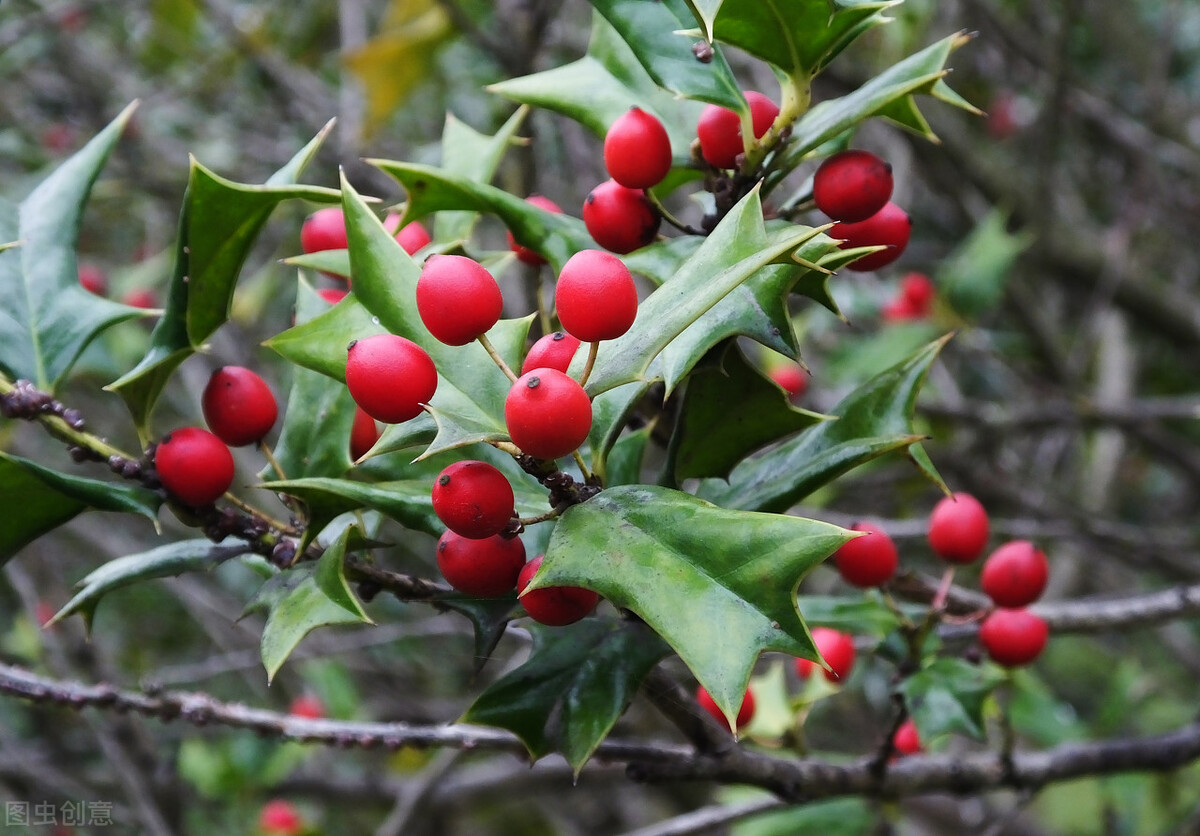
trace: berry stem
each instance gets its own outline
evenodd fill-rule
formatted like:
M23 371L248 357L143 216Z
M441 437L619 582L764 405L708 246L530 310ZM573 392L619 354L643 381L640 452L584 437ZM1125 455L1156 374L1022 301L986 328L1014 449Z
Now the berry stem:
M705 231L692 226L681 221L671 213L653 192L652 190L647 189L644 193L647 198L667 223L685 233L691 235L708 235Z
M261 520L272 528L290 536L300 536L303 532L296 529L291 525L275 519L266 513L250 505L231 493L226 492L222 498L244 512Z
M477 338L478 341L496 364L511 382L515 383L518 379L518 377L507 364L500 355L485 334L480 334Z
M580 386L585 386L588 379L594 367L598 352L599 342L590 342L589 346L587 359L580 378Z
M948 595L952 586L955 573L955 566L949 566L945 571L938 586L937 590L931 603L931 607L934 613L940 614L945 608Z
M590 482L592 478L592 474L578 450L573 451L572 455L584 478L585 482Z
M264 440L259 440L259 447L260 450L280 480L286 481L287 477L285 473L270 447Z

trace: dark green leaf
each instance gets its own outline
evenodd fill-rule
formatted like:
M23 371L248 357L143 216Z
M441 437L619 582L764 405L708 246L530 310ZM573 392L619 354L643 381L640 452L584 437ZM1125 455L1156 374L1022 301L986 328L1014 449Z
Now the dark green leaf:
M959 659L939 658L926 667L904 680L899 687L923 741L928 741L946 733L962 733L980 741L985 738L983 713L986 702L994 689L1005 679L1005 675L999 668L989 665L973 665Z
M493 683L474 702L461 721L505 728L519 736L535 759L555 750L562 752L577 774L628 706L644 677L670 650L656 635L638 622L588 618L567 627L551 628L533 627L534 647L526 663Z
M436 606L459 613L471 620L474 630L475 671L480 670L487 661L504 634L509 620L520 608L514 591L510 594L500 598L485 599L469 597L457 592L438 597L435 602Z
M554 529L542 566L529 588L572 584L595 590L619 607L635 612L674 648L732 723L759 652L770 650L815 659L816 651L796 605L795 591L802 577L849 538L852 534L830 524L788 516L724 510L682 492L651 486L621 486L605 490L587 502L567 509Z
M882 638L894 632L900 623L895 613L876 598L859 596L844 597L801 595L798 600L799 607L809 624L830 627L845 632ZM914 607L909 615L919 617L920 608Z

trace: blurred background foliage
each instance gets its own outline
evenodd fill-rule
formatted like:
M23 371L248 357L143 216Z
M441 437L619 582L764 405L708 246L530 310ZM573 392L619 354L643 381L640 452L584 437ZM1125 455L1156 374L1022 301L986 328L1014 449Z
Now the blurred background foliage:
M928 451L952 488L978 495L996 520L994 538L1031 537L1052 557L1051 598L1139 591L1200 579L1200 4L1182 0L910 0L894 10L895 22L858 42L817 81L815 100L843 94L897 59L955 30L977 33L953 58L955 88L987 114L928 107L940 146L873 122L855 140L892 161L898 202L914 216L914 240L902 260L878 273L838 275L833 284L849 323L809 304L794 306L812 379L802 405L824 410L869 374L941 333L957 330L920 401ZM338 122L306 180L333 187L343 166L357 189L391 203L404 197L364 157L435 162L446 112L489 134L515 109L486 85L574 60L585 50L592 9L582 0L351 0L268 4L228 0L4 0L0 11L0 188L17 198L134 99L142 101L84 217L80 259L105 272L113 298L163 287L190 155L231 180L260 183L334 116ZM33 800L108 799L116 803L114 832L253 833L258 809L271 796L295 798L315 833L607 834L628 832L715 800L744 801L746 794L703 785L638 787L615 766L589 765L576 788L557 757L526 770L511 758L452 751L380 753L283 746L238 733L0 702L0 798ZM89 644L77 619L40 633L36 622L70 598L72 584L103 560L158 542L149 522L115 529L102 515L85 515L8 563L0 590L0 654L67 678L180 688L284 710L297 695L315 694L334 718L451 722L522 647L513 637L477 679L467 622L381 599L371 606L376 629L313 634L268 690L257 653L261 623L236 620L257 580L238 564L116 593L100 608ZM1033 793L976 798L925 797L892 807L849 799L745 823L736 833L956 833L1185 834L1200 830L1200 771L1084 780ZM1016 732L1031 745L1163 731L1194 716L1200 640L1194 621L1159 628L1056 639L1010 696ZM160 407L160 424L198 420L197 393L215 365L255 365L284 392L289 370L258 344L290 323L295 273L278 259L297 253L302 205L278 212L246 268L230 325L182 368ZM906 567L935 571L922 534L936 492L905 461L889 459L858 470L796 512L844 524L863 517L881 521L899 542ZM544 193L572 213L603 173L599 140L560 116L535 110L496 179L514 194ZM814 750L860 754L875 746L890 670L868 660L841 695L817 704L806 729ZM120 399L98 389L140 358L148 331L135 321L108 332L62 397L102 432L129 444ZM907 271L932 275L939 291L929 316L898 322L880 316ZM638 701L617 728L623 738L663 736L663 723ZM37 434L4 428L0 445L25 455L64 455ZM779 93L770 71L731 53L745 88ZM844 592L832 571L818 570L805 592ZM436 574L429 542L403 543ZM491 223L478 235L503 249L503 227ZM968 743L947 738L932 747L951 752ZM261 466L243 451L240 473Z

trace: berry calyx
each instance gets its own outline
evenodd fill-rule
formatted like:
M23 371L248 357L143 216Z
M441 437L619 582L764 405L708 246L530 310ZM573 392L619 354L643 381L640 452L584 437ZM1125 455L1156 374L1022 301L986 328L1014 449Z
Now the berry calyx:
M297 836L304 831L304 822L297 808L287 800L275 799L266 803L260 812L258 823L259 831L266 836Z
M862 588L878 587L892 578L898 566L898 550L889 535L876 525L866 522L857 522L850 529L868 533L864 536L846 542L834 554L835 565L842 578L852 585Z
M1026 609L996 609L984 620L979 630L979 637L989 657L998 664L1007 667L1018 667L1031 663L1040 655L1048 640L1049 628L1045 621Z
M566 332L582 341L593 342L617 338L627 332L636 318L638 303L637 291L630 271L618 257L602 250L582 250L574 255L564 264L556 284L555 301L558 318Z
M499 285L489 271L477 262L464 256L436 254L426 260L416 286L416 303L421 320L433 336L441 342L453 346L462 346L474 340L494 326L502 314L503 300Z
M654 239L661 223L661 217L642 190L626 188L613 180L608 180L595 187L585 200L582 212L583 221L590 235L602 247L615 253L626 254L647 245Z
M364 458L378 440L381 435L375 420L360 407L356 406L356 410L351 429L349 447L352 460L357 461Z
M893 262L903 253L910 239L912 222L908 214L894 203L889 202L878 212L862 221L852 223L838 222L827 232L830 237L841 240L840 249L850 249L867 246L886 245L885 249L862 256L847 264L845 269L861 272L875 270Z
M210 504L229 490L235 476L235 464L229 449L216 435L200 428L184 427L168 433L158 443L154 457L155 467L164 488L171 494L189 506L198 507Z
M1044 591L1048 578L1048 564L1044 553L1027 540L1018 540L1003 544L988 557L983 566L981 577L981 588L999 607L1012 608L1023 607L1036 601Z
M393 233L396 240L410 257L433 241L427 228L418 221L412 221L400 227L401 216L396 213L389 213L385 218L383 224L388 231Z
M556 459L577 449L587 437L592 421L592 408L590 400L580 384L564 373L551 368L537 368L523 374L511 388L505 403L505 418L510 438L524 452L539 459Z
M741 118L736 112L717 105L708 105L701 112L697 126L697 134L702 158L711 165L720 169L738 168L737 157L745 151L741 128ZM770 98L756 91L747 91L744 95L749 105L755 139L761 138L769 129L778 115L780 109Z
M735 725L737 729L741 729L750 723L754 715L755 709L755 701L753 693L750 688L747 688L735 719ZM703 686L698 686L695 695L697 702L722 725L726 725L728 721L711 696Z
M788 395L790 400L794 402L800 399L808 388L809 376L798 364L785 364L771 369L768 374L771 380L781 387Z
M486 462L469 460L457 462L446 467L433 482L432 493L433 509L441 521L453 532L469 539L483 539L499 533L506 528L513 515L515 499L512 487L502 472Z
M264 380L250 369L238 366L225 366L213 372L202 394L201 402L203 414L210 430L228 446L242 446L258 442L271 430L278 416L278 406L273 393Z
M467 595L482 598L494 598L503 596L513 591L526 560L524 544L519 537L507 538L495 535L482 539L467 538L448 530L439 539L436 549L436 558L439 569L448 583L457 590Z
M829 682L837 683L848 678L853 668L856 657L856 652L853 637L848 634L826 627L815 627L811 632L815 646L821 656L829 666L829 670L821 670ZM808 679L816 665L810 660L799 658L795 660L796 672L801 679Z
M340 207L330 206L317 210L304 221L300 233L300 244L304 253L311 253L329 250L339 250L348 248L347 236L343 211Z
M79 284L86 290L98 296L106 295L108 288L108 282L105 274L98 266L91 264L80 264L77 271Z
M517 581L517 587L519 598L527 614L536 621L547 626L565 626L580 620L592 612L598 603L600 597L596 592L581 587L565 586L542 587L525 593L526 588L541 565L544 556L538 555L521 569Z
M604 162L610 177L623 186L635 189L645 189L656 185L665 178L671 167L672 158L670 140L666 130L657 117L637 107L633 107L614 121L607 131L604 142Z
M907 756L921 752L923 748L915 722L910 718L904 721L897 729L892 740L892 747L897 756Z
M818 167L813 180L813 198L817 208L833 220L848 222L862 221L880 211L891 197L893 186L892 170L890 165L875 155L862 150L848 150L830 156Z
M402 423L422 413L422 405L431 401L437 386L437 371L430 356L414 342L394 334L379 334L354 341L349 345L346 369L346 384L359 407L374 419L387 423Z
M986 511L976 498L966 493L956 493L939 500L931 513L928 525L928 540L935 553L948 562L962 564L970 563L980 556L986 545L989 534L989 519Z
M529 350L522 364L521 373L524 374L536 368L551 368L566 373L581 344L579 339L563 331L557 331L540 337Z
M510 229L507 233L508 244L510 248L516 255L517 259L532 266L539 266L546 263L545 258L535 250L529 248L517 243ZM524 199L527 203L548 212L555 214L562 214L562 209L550 199L540 195L532 195Z

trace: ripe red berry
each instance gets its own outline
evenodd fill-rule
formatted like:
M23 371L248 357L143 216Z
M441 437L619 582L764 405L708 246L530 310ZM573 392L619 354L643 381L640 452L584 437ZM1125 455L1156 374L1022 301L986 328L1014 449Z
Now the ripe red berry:
M923 747L914 721L910 718L904 721L897 729L893 737L892 744L895 753L899 756L906 756L921 752Z
M579 339L563 331L557 331L543 336L530 348L522 364L521 373L524 374L536 368L551 368L566 373L581 344Z
M747 688L735 719L736 728L740 729L746 726L752 720L755 709L755 700L752 690ZM725 725L727 721L711 696L703 686L698 686L695 697L698 703L721 724Z
M606 168L611 178L622 185L634 189L643 189L655 186L665 178L671 167L672 157L669 135L657 117L637 107L633 107L614 121L607 131L604 142L604 159Z
M228 446L242 446L258 442L271 430L277 418L278 412L277 402L270 388L262 378L250 369L237 366L225 366L213 372L202 394L201 403L204 416L210 430Z
M335 305L348 295L348 291L344 289L326 288L317 290L317 294L330 305Z
M563 626L579 621L593 611L599 600L599 595L594 591L580 587L566 586L553 586L539 588L526 593L526 588L541 565L544 556L538 555L521 569L517 582L517 590L526 613L537 622L550 626Z
M156 296L152 290L144 288L129 290L122 299L123 304L133 307L145 309L151 309L158 306L158 302Z
M519 260L532 266L539 266L546 263L545 258L538 252L517 243L510 229L507 236L509 246ZM531 195L525 199L527 203L548 212L555 214L562 214L562 208L548 198L540 195Z
M418 221L412 221L400 228L401 215L394 213L389 213L384 220L384 228L393 233L396 240L408 254L412 255L431 243L432 239L426 227Z
M931 514L928 525L928 539L933 550L944 560L954 563L967 564L979 557L986 545L989 534L989 522L987 513L980 502L970 494L956 493L949 497L945 497L936 504Z
M435 338L448 345L460 346L471 342L494 326L501 316L503 305L501 290L492 274L477 262L464 256L437 254L426 259L416 287L416 301L419 315L426 327Z
M1045 647L1049 633L1048 626L1044 620L1025 609L996 609L985 619L979 630L979 637L989 657L998 664L1008 667L1016 667L1028 664L1037 658Z
M907 213L895 204L889 202L880 211L864 220L854 223L838 222L828 231L828 235L843 242L839 246L844 249L885 244L887 248L858 258L846 265L846 269L857 271L872 271L891 263L903 253L908 244L911 232L911 219Z
M905 297L898 297L887 302L880 311L881 320L885 322L899 322L920 319L926 314Z
M348 245L344 216L341 207L331 206L317 210L306 219L301 228L300 241L303 252L312 253L321 251L346 249Z
M435 365L427 353L415 343L397 335L379 334L351 342L349 347L346 369L346 383L355 402L372 418L387 423L401 423L417 416L434 395L438 380Z
M86 290L98 296L106 295L108 288L107 277L100 268L92 264L79 264L78 269L78 279L81 286Z
M935 285L928 275L917 272L909 272L900 280L900 297L911 303L914 307L923 312L927 312L932 304L936 291Z
M556 459L577 449L587 437L592 421L592 409L590 400L581 385L566 374L555 369L537 368L523 374L511 388L505 403L505 419L511 440L524 452L536 458Z
M807 389L809 381L809 375L798 365L792 363L772 368L769 373L769 378L786 391L791 401L798 401Z
M555 293L556 312L563 328L574 337L586 342L614 339L626 333L633 324L638 308L638 297L632 274L620 259L610 253L599 250L582 250L574 255L564 264L557 281Z
M502 472L488 463L480 461L460 461L447 466L435 480L432 489L433 509L443 524L456 533L470 539L483 539L499 533L505 529L513 515L515 498L512 487Z
M988 557L983 566L981 577L981 588L999 607L1014 608L1023 607L1036 601L1044 591L1048 578L1048 564L1044 553L1027 540L1018 540L1003 544Z
M898 566L898 551L890 536L876 525L866 522L857 522L851 530L869 532L864 536L848 541L835 552L834 557L837 570L848 583L861 588L877 587L889 580L894 574Z
M883 208L892 195L893 183L891 166L875 155L862 150L849 150L832 155L823 162L814 174L813 195L817 208L832 219L847 222L863 221Z
M173 431L164 436L157 445L154 458L156 470L163 486L171 494L190 506L197 507L212 503L229 489L234 479L235 465L230 449L215 435L201 428L185 427Z
M298 810L289 801L278 799L267 802L260 812L258 824L260 832L268 836L297 836L304 831L304 822Z
M312 694L303 694L293 699L288 710L289 715L310 719L319 719L326 716L325 706L319 698Z
M356 410L352 426L349 445L351 458L356 461L364 457L379 439L380 433L375 420L360 407L356 406Z
M697 127L697 133L702 157L715 168L732 169L737 167L737 157L745 151L741 129L741 121L737 112L715 105L707 105L701 113ZM769 97L755 91L748 91L744 94L750 107L752 124L756 139L762 137L772 125L779 113L779 108Z
M622 254L629 253L650 243L656 235L662 219L641 189L629 189L612 180L608 180L595 187L585 200L582 212L583 221L589 233L598 244L608 250Z
M502 597L514 590L526 558L524 545L519 537L507 538L495 535L482 539L470 539L447 530L438 541L436 552L438 567L448 583L457 590L469 596L484 598Z
M824 675L828 681L836 683L848 678L853 668L856 656L853 637L849 635L828 627L815 627L811 632L814 643L819 653L832 670L823 670ZM797 674L806 680L811 674L816 664L806 659L797 658L795 662Z

